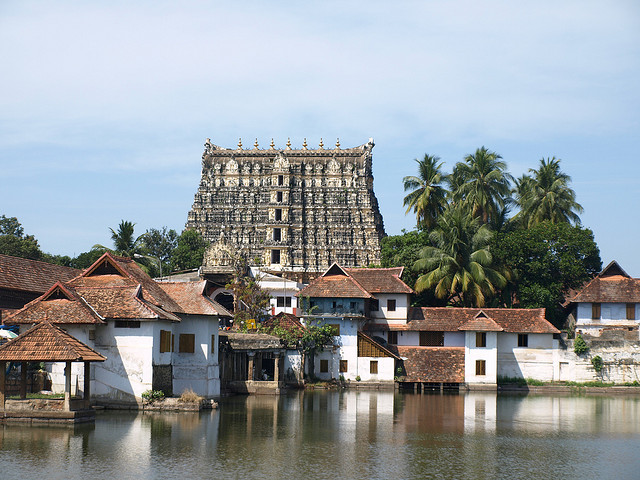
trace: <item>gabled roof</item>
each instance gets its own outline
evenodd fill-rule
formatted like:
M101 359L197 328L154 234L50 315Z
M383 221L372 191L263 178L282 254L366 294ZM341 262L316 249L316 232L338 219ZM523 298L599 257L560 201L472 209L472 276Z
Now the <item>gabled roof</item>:
M196 282L162 282L158 284L181 308L184 313L196 315L217 315L230 317L233 315L218 303L206 296L205 292L207 281L203 280Z
M298 317L290 313L280 312L280 313L267 319L262 323L263 327L270 329L277 326L287 330L297 337L300 338L305 330L305 328Z
M414 291L400 279L404 268L402 267L395 267L393 268L346 268L345 271L353 278L369 293L385 293L410 294Z
M322 276L318 277L307 286L296 295L300 297L325 298L373 298L373 296L362 287L345 269L334 263Z
M104 318L100 315L80 296L73 290L57 281L45 294L29 303L21 309L14 312L5 318L2 322L8 325L47 322L59 324L65 323L82 324L104 324Z
M483 308L432 307L414 307L409 309L407 324L385 326L370 324L368 328L396 330L400 331L496 331L496 326L505 332L516 333L560 333L557 329L545 319L545 308L533 309Z
M48 322L46 321L37 324L27 331L16 338L0 346L0 361L50 361L54 362L63 361L105 361L106 358L64 331Z
M640 279L630 277L619 265L616 261L612 261L609 265L602 270L599 274L568 300L565 304L586 302L587 303L640 303Z
M473 317L474 318L468 320L461 325L457 330L466 331L479 331L483 332L494 331L504 331L504 328L499 325L482 310Z
M44 262L5 255L0 255L0 289L6 289L30 292L41 294L45 292L57 281L66 282L81 274L81 270L52 264Z

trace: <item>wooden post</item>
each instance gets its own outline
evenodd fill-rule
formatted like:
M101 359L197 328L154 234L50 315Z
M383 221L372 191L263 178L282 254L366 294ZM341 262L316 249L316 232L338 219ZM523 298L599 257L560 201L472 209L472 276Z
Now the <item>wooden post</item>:
M20 394L20 398L22 399L26 399L27 387L27 362L21 362L21 377Z
M0 361L0 411L5 411L5 383L6 365L6 361Z
M84 395L83 393L84 407L85 409L89 409L91 400L90 397L91 394L90 389L90 374L91 370L89 361L85 361L84 364Z
M71 391L71 362L67 360L65 367L65 389L63 409L65 411L70 411Z

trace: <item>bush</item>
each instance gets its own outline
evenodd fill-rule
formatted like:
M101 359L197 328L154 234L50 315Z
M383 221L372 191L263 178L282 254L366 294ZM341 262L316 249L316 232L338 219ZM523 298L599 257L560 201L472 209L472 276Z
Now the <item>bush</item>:
M601 372L603 368L603 359L599 356L597 355L593 357L592 356L591 363L594 369L597 373Z
M578 355L582 354L588 351L589 349L588 345L586 343L582 337L582 336L578 334L574 342L574 352Z
M355 380L359 382L361 379L361 378L359 375L355 377Z
M200 403L203 401L204 397L200 396L196 393L190 388L186 389L186 391L185 389L179 398L178 401L184 403L196 403L194 404Z
M142 398L150 403L152 403L155 401L161 400L165 398L165 393L161 390L148 390L142 393Z

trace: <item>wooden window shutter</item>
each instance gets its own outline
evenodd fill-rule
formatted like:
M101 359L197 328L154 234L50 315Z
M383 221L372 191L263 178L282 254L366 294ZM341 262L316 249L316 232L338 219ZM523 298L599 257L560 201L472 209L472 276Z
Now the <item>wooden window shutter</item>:
M170 331L165 330L161 330L160 333L160 353L171 352L172 348L172 335Z
M635 303L627 303L626 306L626 316L627 320L635 320L635 311L636 307Z
M601 304L599 303L592 303L592 319L600 320L601 316Z
M376 361L372 360L371 362L370 360L370 374L378 374L378 361Z
M179 353L195 353L195 334L179 334Z

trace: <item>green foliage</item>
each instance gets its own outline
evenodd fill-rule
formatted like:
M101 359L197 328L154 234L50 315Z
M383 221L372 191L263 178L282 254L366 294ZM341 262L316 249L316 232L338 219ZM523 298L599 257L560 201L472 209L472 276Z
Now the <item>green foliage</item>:
M101 256L107 251L105 248L94 248L87 252L84 252L80 254L72 260L69 266L80 269L85 269L92 265Z
M149 267L152 276L159 276L161 272L164 273L168 272L169 267L169 263L173 255L178 243L178 235L176 231L163 226L161 229L152 228L147 230L143 239L143 249L144 253L153 259L157 259L157 261L150 261L147 266ZM162 269L159 268L158 261L162 263Z
M141 394L142 398L150 403L161 400L165 398L165 393L161 390L147 390Z
M37 241L33 235L24 235L24 229L16 217L7 217L4 215L0 215L0 254L1 254L36 260L43 260L44 255L39 246Z
M581 355L589 350L588 346L584 340L581 335L578 334L575 339L574 344L574 351L577 355Z
M244 331L247 329L247 321L252 318L258 323L261 318L265 317L265 313L268 309L270 304L270 297L269 293L260 288L256 280L248 277L242 277L237 279L232 283L227 284L226 288L233 291L236 304L234 310L234 326Z
M413 266L414 270L421 273L415 285L415 291L420 292L432 289L436 297L455 305L468 307L472 306L483 307L497 294L497 290L507 285L508 273L496 266L489 248L493 233L487 225L483 225L479 218L469 216L461 207L449 210L439 218L438 227L429 234L429 240L433 246L424 247L420 254L420 258Z
M447 177L441 170L442 164L439 157L426 154L422 160L415 159L418 165L418 176L407 176L403 178L404 190L411 192L404 197L403 205L407 207L406 214L412 210L416 216L417 224L418 228L424 229L428 229L432 228L436 225L438 217L443 213L447 205L447 196L448 192L444 186L444 182Z
M595 356L591 358L591 363L594 369L597 373L601 373L603 369L604 363L602 358L598 355Z
M358 382L362 381L361 380L361 378L359 375L355 377L355 380Z
M185 229L177 239L177 245L173 252L170 264L171 271L180 271L198 268L202 265L204 254L207 244L199 231L192 229Z
M503 302L509 306L514 298L520 307L527 308L543 307L547 309L547 319L560 328L566 316L561 305L568 290L578 288L600 271L601 262L598 248L590 230L564 223L560 224L543 223L528 229L519 229L509 232L498 233L491 247L496 262L511 270L514 274L513 280L503 292Z
M300 348L303 353L307 353L322 352L328 346L333 344L335 333L334 329L331 325L323 323L319 321L309 321L307 324L302 336L299 341Z

